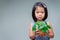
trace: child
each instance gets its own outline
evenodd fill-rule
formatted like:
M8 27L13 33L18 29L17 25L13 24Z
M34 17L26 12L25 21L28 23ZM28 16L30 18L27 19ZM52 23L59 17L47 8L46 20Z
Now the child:
M33 7L32 12L32 17L34 21L34 22L41 21L46 22L51 28L45 33L45 35L41 36L41 33L43 32L39 32L37 28L35 32L32 31L32 26L33 28L34 23L30 23L29 34L30 39L33 40L51 40L49 39L54 37L54 33L52 28L51 25L51 23L49 22L44 21L46 20L48 16L48 12L47 8L45 4L41 2L37 2Z

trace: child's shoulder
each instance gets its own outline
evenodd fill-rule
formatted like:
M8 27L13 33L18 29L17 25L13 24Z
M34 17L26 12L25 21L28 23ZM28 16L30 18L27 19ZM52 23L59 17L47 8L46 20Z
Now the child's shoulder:
M52 26L51 22L48 22L46 23L50 26Z
M34 25L34 22L30 22L30 25Z
M35 22L30 22L30 26L32 27L33 26Z

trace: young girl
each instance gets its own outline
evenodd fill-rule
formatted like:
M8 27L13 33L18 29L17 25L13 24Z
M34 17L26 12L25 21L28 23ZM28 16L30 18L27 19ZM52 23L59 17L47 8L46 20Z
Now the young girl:
M48 12L47 8L45 4L41 2L38 2L34 4L36 5L33 6L32 13L32 17L34 21L34 22L33 22L31 23L30 24L29 32L29 36L31 40L51 40L49 39L54 37L54 33L52 28L51 25L51 23L49 22L44 21L46 20L48 16ZM41 36L41 33L43 32L39 32L37 28L35 32L32 31L32 27L33 27L35 21L36 23L38 21L42 21L47 23L51 28L45 33L45 35Z

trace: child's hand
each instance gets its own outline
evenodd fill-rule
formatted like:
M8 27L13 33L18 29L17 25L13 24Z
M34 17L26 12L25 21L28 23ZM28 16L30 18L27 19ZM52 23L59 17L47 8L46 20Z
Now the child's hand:
M35 32L36 34L37 35L40 33L37 28Z
M35 33L37 34L35 35L40 35L38 36L43 37L45 35L42 31L38 31L38 28Z

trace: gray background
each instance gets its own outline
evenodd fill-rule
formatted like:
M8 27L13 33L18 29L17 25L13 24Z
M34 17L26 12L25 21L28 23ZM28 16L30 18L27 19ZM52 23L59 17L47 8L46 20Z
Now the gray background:
M51 22L52 24L52 26L54 33L55 34L53 39L50 40L59 40L60 38L60 30L59 32L60 28L60 24L59 26L60 22L59 16L60 14L60 1L58 0L0 0L0 40L30 40L29 37L29 26L30 22L33 22L31 15L32 8L34 4L35 3L41 1L45 3L47 5L48 9L48 13L49 15L47 21Z

